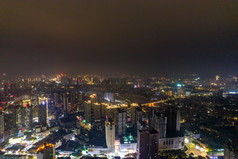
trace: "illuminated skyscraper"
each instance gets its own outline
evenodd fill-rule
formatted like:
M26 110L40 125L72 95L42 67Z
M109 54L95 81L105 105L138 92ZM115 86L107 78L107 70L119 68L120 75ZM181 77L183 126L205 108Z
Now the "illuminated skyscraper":
M20 115L21 119L20 117L21 125L23 127L27 127L31 128L33 123L32 119L33 117L33 112L31 104L31 100L22 100L22 106L20 108Z
M48 124L48 99L44 97L40 97L39 99L38 114L39 119L38 120L40 121L37 121L41 124Z
M115 148L115 123L112 121L107 120L105 123L105 127L106 139L106 143L108 148Z

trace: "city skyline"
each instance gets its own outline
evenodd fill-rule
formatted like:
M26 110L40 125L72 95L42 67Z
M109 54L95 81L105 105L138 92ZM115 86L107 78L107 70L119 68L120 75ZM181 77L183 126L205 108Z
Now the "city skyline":
M0 159L169 159L173 158L182 159L238 159L238 58L238 1L212 0L203 1L199 0L178 0L174 1L158 0L54 0L50 1L42 0L38 1L18 0L0 0Z

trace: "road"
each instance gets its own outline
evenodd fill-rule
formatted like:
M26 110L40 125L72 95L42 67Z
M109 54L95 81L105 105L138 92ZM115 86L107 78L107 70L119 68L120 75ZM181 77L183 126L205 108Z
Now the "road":
M188 155L192 153L193 153L195 157L199 156L206 157L207 155L207 151L205 145L193 138L187 138L186 136L185 141L185 145L188 149L186 153ZM196 144L197 143L199 144Z

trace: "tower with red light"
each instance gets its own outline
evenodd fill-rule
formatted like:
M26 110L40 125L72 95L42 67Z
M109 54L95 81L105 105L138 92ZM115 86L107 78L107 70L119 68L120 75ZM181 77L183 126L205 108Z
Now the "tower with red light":
M47 126L48 122L48 98L44 97L39 97L38 100L38 123L44 125L46 124Z

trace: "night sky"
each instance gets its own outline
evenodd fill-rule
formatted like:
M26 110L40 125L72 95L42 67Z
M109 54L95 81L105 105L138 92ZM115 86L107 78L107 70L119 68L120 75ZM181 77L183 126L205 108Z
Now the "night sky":
M190 1L178 0L171 1L163 0L49 0L0 0L0 73L17 74L74 73L117 73L166 74L182 72L187 73L197 73L208 76L219 73L230 74L238 74L238 1L220 0L188 0Z

